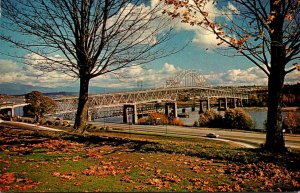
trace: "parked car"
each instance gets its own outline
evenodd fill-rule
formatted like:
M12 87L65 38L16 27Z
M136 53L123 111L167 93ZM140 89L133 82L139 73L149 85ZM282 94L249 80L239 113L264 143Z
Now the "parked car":
M213 138L218 138L219 136L219 135L214 133L210 133L206 135L206 137Z

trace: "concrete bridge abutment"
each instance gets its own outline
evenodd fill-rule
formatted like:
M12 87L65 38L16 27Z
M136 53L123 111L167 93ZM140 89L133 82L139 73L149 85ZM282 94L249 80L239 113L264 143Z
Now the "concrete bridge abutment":
M123 107L123 123L130 123L129 117L129 109L132 109L132 122L131 122L132 124L136 124L138 120L137 105L135 104L125 104Z
M243 107L243 101L242 100L244 99L240 98L237 98L237 106L239 107Z
M223 98L218 98L218 111L224 111L228 108L227 97Z
M228 104L229 108L236 108L237 106L237 99L235 98L228 98L229 106Z
M174 118L178 117L177 110L177 102L166 102L165 105L165 115L170 118Z
M193 104L192 108L191 106L191 111L194 112L195 110L195 104Z
M199 114L203 113L206 111L210 110L210 101L209 97L206 99L200 99L200 101ZM203 105L206 104L205 106ZM205 111L204 110L205 108Z
M15 117L15 113L14 108L5 108L0 110L0 114L4 117L8 116L10 119Z

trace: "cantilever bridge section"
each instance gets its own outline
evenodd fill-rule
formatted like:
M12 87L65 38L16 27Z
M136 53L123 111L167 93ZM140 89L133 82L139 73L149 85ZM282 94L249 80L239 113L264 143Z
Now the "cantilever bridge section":
M180 93L189 93L190 97L202 99L203 98L228 98L242 100L248 100L248 94L235 92L230 90L225 90L215 89L208 87L195 87L191 86L187 87L177 87L163 88L135 91L115 93L89 95L89 112L93 113L97 117L104 117L106 112L118 112L123 111L123 105L133 105L157 102L173 102L177 101ZM78 97L72 97L70 98L65 98L55 99L57 106L55 110L56 114L68 119L73 119L77 109L78 101Z

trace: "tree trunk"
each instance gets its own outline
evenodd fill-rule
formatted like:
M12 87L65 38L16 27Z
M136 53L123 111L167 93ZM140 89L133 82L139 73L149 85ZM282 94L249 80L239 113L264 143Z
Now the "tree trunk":
M285 142L283 137L281 108L282 102L282 90L284 82L286 61L285 46L283 43L283 29L284 17L281 11L281 1L271 0L270 3L270 14L274 16L274 17L269 26L271 31L270 30L271 50L271 66L269 71L270 73L268 79L268 101L267 124L267 132L266 139L265 148L271 151L281 152L286 150L285 146Z
M90 79L88 77L84 77L84 76L80 78L80 89L78 102L78 106L75 120L74 129L76 130L78 130L76 129L84 131L83 130L85 126L87 121L88 111L88 95L89 83Z
M36 114L34 116L35 123L36 121L38 124L39 120L39 116L40 115Z
M266 139L265 148L271 151L276 151L278 152L285 151L285 144L283 136L282 123L281 105L282 95L283 82L284 78L284 74L275 70L276 71L271 71L270 74L268 84L268 106L267 119L267 123L266 127L267 131Z

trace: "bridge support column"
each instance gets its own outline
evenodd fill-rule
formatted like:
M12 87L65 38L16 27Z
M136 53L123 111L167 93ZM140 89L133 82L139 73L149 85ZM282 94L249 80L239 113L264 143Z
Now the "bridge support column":
M225 98L219 98L218 101L219 106L218 109L220 111L225 111L228 107L227 100L226 96ZM222 106L222 104L224 101L224 106Z
M129 113L128 108L131 108L132 110L132 124L136 124L138 119L137 106L134 104L125 104L123 107L123 123L127 123L131 122L129 120Z
M194 112L195 110L195 103L194 103L191 108L191 111Z
M177 103L175 102L167 102L165 105L165 114L167 117L171 117L175 118L178 117L177 112Z
M204 111L204 103L206 103L206 108L205 106L206 110L206 111L210 110L210 101L209 97L206 99L200 99L200 103L199 114L203 113Z
M208 96L207 101L206 105L207 103L206 109L207 111L210 110L210 100Z
M229 98L229 108L236 108L237 106L236 102L236 98Z
M244 99L241 98L239 99L238 100L238 105L239 107L243 107L243 103L242 100Z
M204 112L204 111L203 108L204 110L204 105L202 100L200 100L199 113L200 114Z
M10 114L9 112L11 118L14 118L15 116L15 110L16 109L13 108L9 109Z
M15 117L15 115L14 108L4 108L6 109L1 109L1 114L3 115L4 119L5 117L10 119L10 120Z
M93 120L93 116L91 111L88 111L87 115L88 121L92 121Z
M233 102L234 104L233 103L235 109L237 106L237 99L235 98L233 98Z

